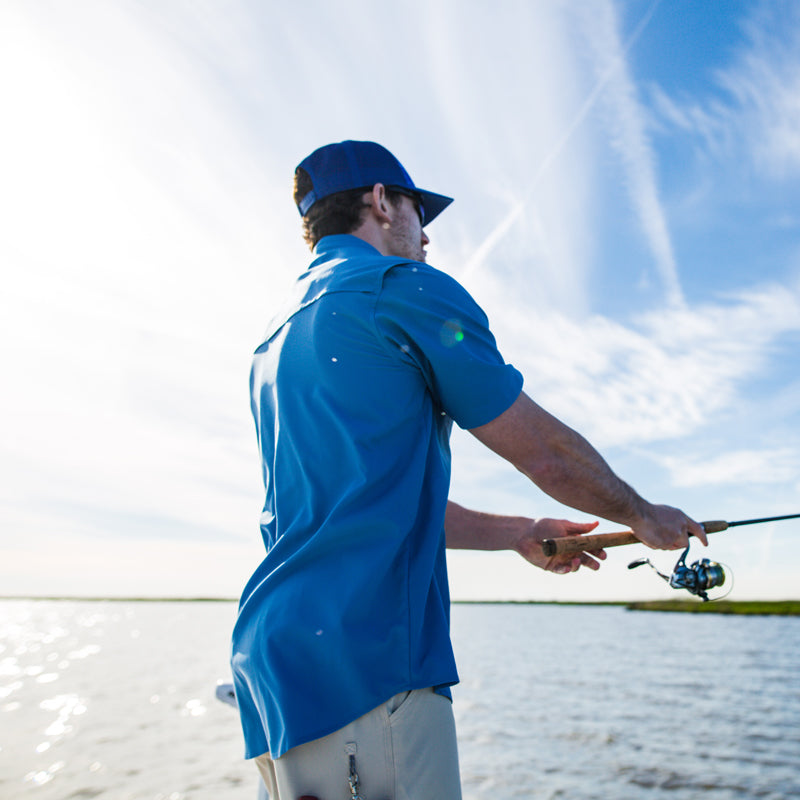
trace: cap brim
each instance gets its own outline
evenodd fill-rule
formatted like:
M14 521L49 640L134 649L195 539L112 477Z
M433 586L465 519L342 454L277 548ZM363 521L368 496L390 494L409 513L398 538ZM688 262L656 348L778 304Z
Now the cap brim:
M453 202L452 198L415 188L412 190L421 196L424 209L424 225L428 225L432 221Z

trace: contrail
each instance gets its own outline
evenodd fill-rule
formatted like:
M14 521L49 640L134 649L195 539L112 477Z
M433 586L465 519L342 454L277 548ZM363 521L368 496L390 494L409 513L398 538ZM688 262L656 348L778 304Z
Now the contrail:
M490 253L512 227L537 189L540 180L563 150L595 104L599 95L607 86L619 69L625 65L625 57L641 35L662 0L654 0L625 43L616 56L600 76L591 90L562 134L540 164L525 195L493 229L477 248L465 266L463 276L468 277L484 264ZM672 279L666 275L669 290L673 300L677 299L681 303L680 290L674 286L674 269Z

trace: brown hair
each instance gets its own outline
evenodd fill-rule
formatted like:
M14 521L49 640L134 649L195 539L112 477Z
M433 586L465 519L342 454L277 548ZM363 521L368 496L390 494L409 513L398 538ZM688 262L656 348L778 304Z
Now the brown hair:
M303 238L312 250L321 238L330 235L351 233L361 225L364 210L370 206L363 199L363 195L372 187L364 187L336 193L316 201L303 218ZM293 197L296 205L314 188L309 174L299 166L295 172L294 181ZM394 206L400 201L402 194L387 188L386 193L387 198Z

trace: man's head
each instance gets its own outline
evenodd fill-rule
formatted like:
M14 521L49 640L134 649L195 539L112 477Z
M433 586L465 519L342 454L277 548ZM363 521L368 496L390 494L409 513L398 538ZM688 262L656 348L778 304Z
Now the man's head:
M339 233L351 233L361 226L367 209L376 206L384 197L394 208L411 202L419 215L420 227L431 221L452 202L452 198L418 189L398 160L385 148L373 142L345 141L319 148L300 163L295 172L294 198L304 222L304 237L311 247L323 236ZM379 185L385 190L379 196L374 191Z

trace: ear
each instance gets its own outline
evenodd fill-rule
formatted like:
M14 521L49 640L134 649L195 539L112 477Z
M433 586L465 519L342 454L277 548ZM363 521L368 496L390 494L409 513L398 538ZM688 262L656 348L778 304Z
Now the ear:
M393 208L387 197L386 188L383 184L377 183L373 187L369 195L369 201L371 209L377 220L383 227L387 227L393 220Z

